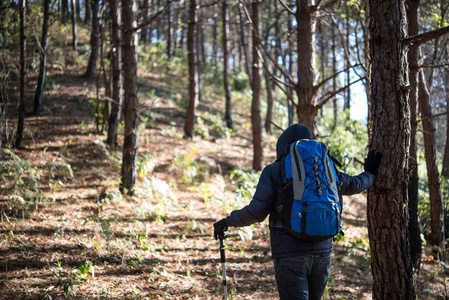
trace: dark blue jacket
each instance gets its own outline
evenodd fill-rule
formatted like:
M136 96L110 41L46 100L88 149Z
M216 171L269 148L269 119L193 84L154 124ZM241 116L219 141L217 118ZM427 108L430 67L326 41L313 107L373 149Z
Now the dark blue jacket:
M278 160L264 168L259 180L256 191L251 202L242 209L233 211L226 219L227 226L237 227L248 226L255 223L264 221L267 216L270 215L271 250L273 258L288 257L304 254L317 254L332 252L332 239L319 242L310 242L297 239L291 236L282 226L278 218L282 211L282 205L278 200L281 198L279 186L283 177L281 173L281 163L279 159L292 142L301 139L311 139L312 137L309 129L305 126L297 124L290 127L279 137L276 148ZM357 176L353 176L337 171L337 175L341 186L341 191L343 195L350 195L359 193L370 187L373 182L374 176L368 172L364 172Z

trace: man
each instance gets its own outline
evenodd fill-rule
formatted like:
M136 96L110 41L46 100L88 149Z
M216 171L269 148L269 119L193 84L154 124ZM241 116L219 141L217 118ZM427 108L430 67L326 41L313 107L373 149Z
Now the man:
M295 124L283 132L279 138L276 146L277 160L264 168L260 177L257 188L252 200L246 207L234 211L227 217L213 224L215 239L229 227L237 227L248 226L257 222L261 222L269 215L270 236L272 256L274 260L275 276L279 294L281 300L295 300L320 299L323 293L328 280L331 260L332 244L332 238L317 242L306 241L295 238L286 231L281 222L282 211L283 207L281 197L280 186L283 179L281 164L281 157L286 153L293 142L302 139L312 139L312 135L308 127L300 124ZM359 193L370 187L373 183L374 178L377 174L382 157L381 153L371 150L366 158L364 166L365 172L353 177L337 170L338 181L343 195L350 195Z

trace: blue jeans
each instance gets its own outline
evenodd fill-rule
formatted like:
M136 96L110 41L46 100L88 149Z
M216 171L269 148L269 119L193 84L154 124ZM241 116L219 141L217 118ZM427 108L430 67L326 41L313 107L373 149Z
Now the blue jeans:
M285 258L275 259L274 263L275 269L275 276L279 294L281 300L320 300L326 286L329 275L331 260L331 253L325 253L327 254L311 255L304 255Z

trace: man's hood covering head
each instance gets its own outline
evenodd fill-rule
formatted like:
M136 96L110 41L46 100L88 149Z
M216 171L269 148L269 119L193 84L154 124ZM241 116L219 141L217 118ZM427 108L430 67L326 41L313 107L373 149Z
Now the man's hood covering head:
M299 124L294 124L288 128L282 133L278 139L276 147L277 159L279 159L282 155L289 147L292 143L298 140L303 139L312 139L312 135L310 130L307 126Z

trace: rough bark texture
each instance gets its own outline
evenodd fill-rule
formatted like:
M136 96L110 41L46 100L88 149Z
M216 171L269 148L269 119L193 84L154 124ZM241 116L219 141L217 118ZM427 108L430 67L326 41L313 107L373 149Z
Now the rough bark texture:
M92 24L91 35L90 39L91 51L86 71L83 77L89 79L93 77L96 67L98 56L100 44L100 31L99 8L99 0L91 0L92 18Z
M311 129L313 135L316 136L317 130L316 116L317 114L316 99L314 95L315 71L315 43L316 17L312 7L316 2L313 0L297 0L297 13L296 17L297 25L297 51L298 55L297 64L297 72L298 82L296 90L297 96L298 98L297 113L299 123L306 125Z
M138 127L137 108L138 104L137 91L137 67L135 38L135 34L133 30L134 22L134 0L122 0L123 21L123 47L124 69L124 80L125 102L124 111L125 125L123 151L123 158L121 174L122 180L120 190L124 192L132 193L136 178L137 155L138 145Z
M25 97L26 75L27 72L26 67L26 36L25 32L26 20L26 0L19 0L20 12L20 98L18 114L18 123L16 139L15 144L16 148L21 148L21 144L23 139L24 128L25 114Z
M258 36L260 36L260 0L252 0L252 18L254 27L257 32L257 35L253 30L253 50L252 48L253 64L252 72L253 78L252 85L253 95L251 111L251 115L253 136L253 145L254 149L253 160L253 168L256 170L261 170L262 168L263 157L262 134L262 122L260 113L261 73L261 64L258 53Z
M427 88L424 72L420 69L419 76L419 108L421 113L424 139L425 154L427 170L431 219L431 231L429 239L431 244L439 249L440 254L444 254L444 244L445 240L444 235L444 224L443 203L443 199L440 186L440 179L438 167L435 140L435 128L430 117L431 117L431 113L430 94Z
M447 178L449 178L449 67L446 67L444 71L445 76L445 80L446 102L446 137L444 154L442 171L442 175ZM447 47L447 54L449 51L449 44ZM448 56L449 58L449 53Z
M111 113L109 119L108 129L107 144L113 146L117 146L117 134L120 121L120 115L121 115L123 99L122 94L122 86L123 82L122 73L122 48L120 44L121 35L120 28L120 23L119 4L118 0L109 0L110 5L112 28L111 36L112 48L111 52L112 56L111 62L112 72L112 97L115 102L111 106Z
M403 1L382 0L370 0L371 17L370 22L370 31L371 35L370 46L372 61L372 88L370 112L370 143L373 148L382 152L383 157L378 176L368 194L368 228L371 252L371 263L374 282L373 287L373 299L415 299L412 267L409 253L408 226L408 201L407 192L408 184L410 135L409 86L407 58L407 50L403 41L406 34L406 26L405 9Z
M197 105L199 96L198 75L197 61L196 44L196 25L198 20L197 11L197 0L191 0L189 8L189 20L187 36L188 57L189 67L189 102L187 110L187 114L184 129L186 137L193 137L194 127L195 114L195 110Z
M49 22L49 10L50 0L44 0L43 4L44 12L41 41L41 51L38 82L35 93L34 106L34 114L39 115L41 110L42 98L43 89L46 75L47 63L48 38Z
M228 128L233 129L233 126L231 110L231 94L229 74L229 55L228 38L230 30L229 29L229 0L223 0L222 5L222 17L223 31L222 35L223 39L223 81L225 93L225 117L226 123Z
M419 269L422 253L422 244L418 219L418 185L419 179L418 175L417 142L416 137L418 125L417 115L418 91L418 47L411 46L409 50L408 57L410 68L410 84L411 88L409 97L410 107L411 130L410 141L410 155L409 159L410 179L408 188L409 198L409 223L408 227L410 240L410 254L413 265L415 269ZM420 0L409 0L407 8L407 15L409 22L409 35L416 35L419 30L419 4Z
M75 0L71 0L72 14L72 46L75 51L77 48L77 6Z

